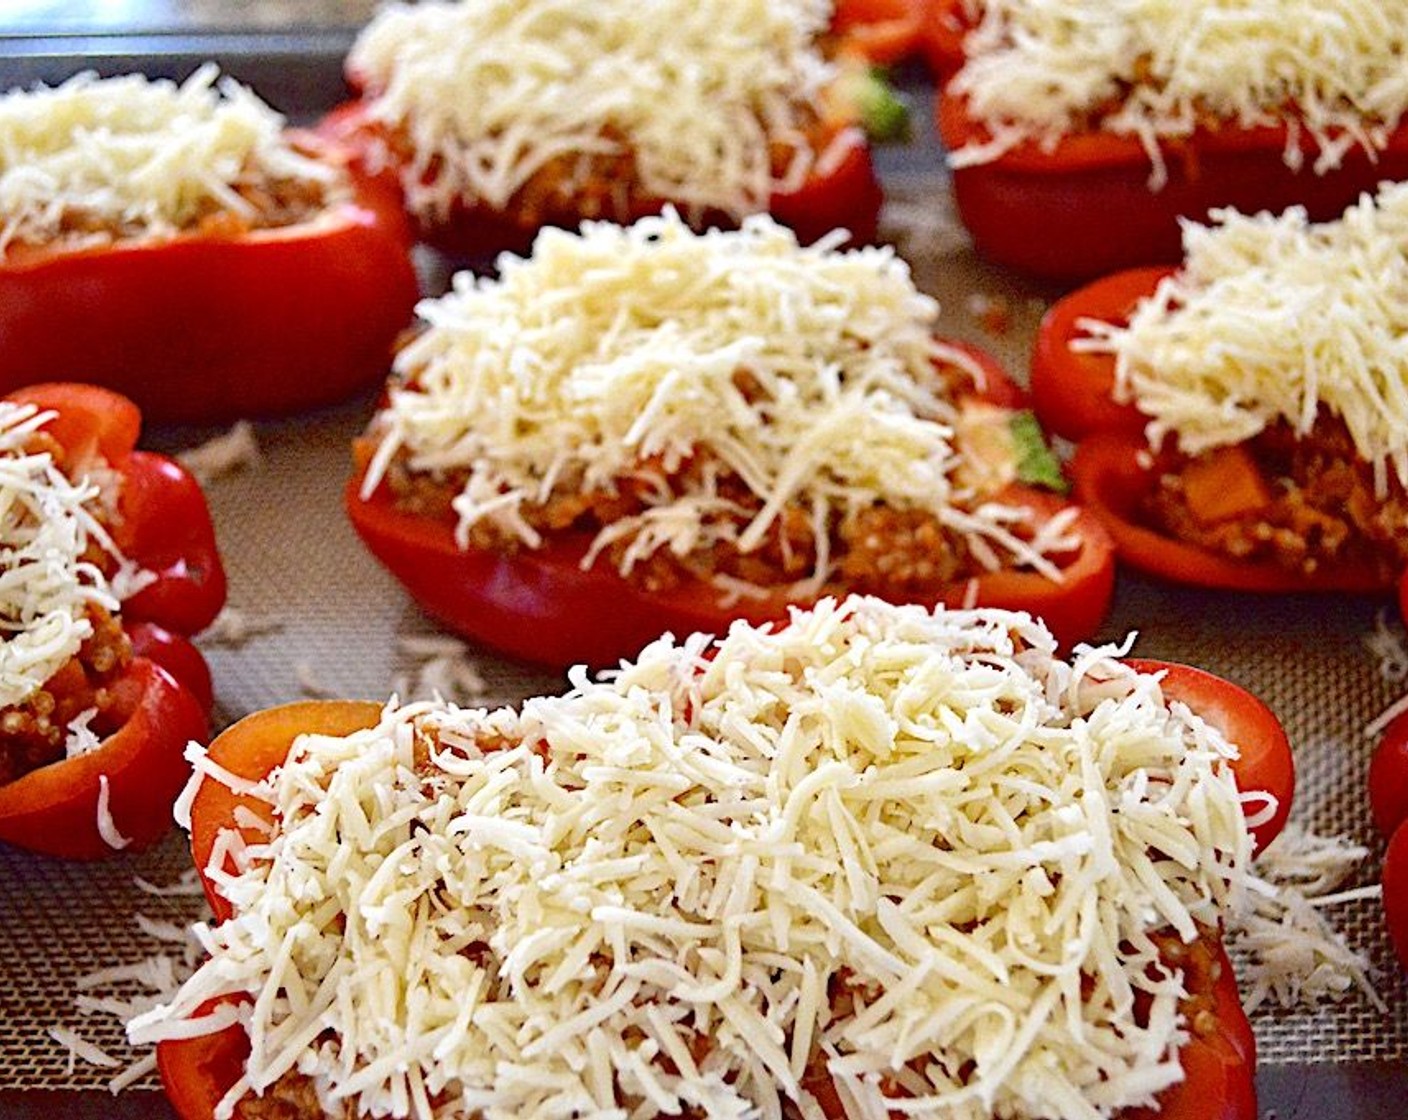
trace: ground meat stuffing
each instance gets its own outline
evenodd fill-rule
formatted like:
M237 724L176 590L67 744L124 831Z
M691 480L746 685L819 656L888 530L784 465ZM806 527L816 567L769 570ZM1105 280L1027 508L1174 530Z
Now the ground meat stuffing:
M543 161L497 212L475 198L460 198L456 204L463 210L502 220L524 231L525 245L543 225L574 228L584 219L609 220L626 226L646 216L659 213L666 204L674 203L700 226L729 226L737 223L724 211L687 207L676 200L663 198L645 189L635 155L623 136L609 126L602 131L602 138L616 145L609 151L564 151ZM406 173L421 176L412 143L404 132L370 125L398 165L413 170ZM771 145L771 175L781 180L800 152L793 144L776 142ZM812 152L820 151L829 139L826 127L814 113L803 127ZM433 158L423 179L433 184L442 165Z
M73 658L23 703L0 711L0 783L9 783L40 767L65 757L69 723L91 707L99 710L93 725L103 727L105 715L113 702L110 687L132 661L131 645L118 620L101 606L90 606L86 612L94 631Z
M252 208L242 214L222 207L214 200L207 200L183 231L218 237L236 237L254 230L282 228L310 221L326 208L329 195L325 184L311 180L287 178L270 178L250 170L230 188ZM136 222L114 224L110 216L70 206L63 212L59 236L83 243L97 234L117 240L147 237L146 226Z
M1297 437L1285 423L1269 428L1245 445L1266 487L1267 500L1230 516L1210 520L1192 507L1187 496L1187 473L1197 460L1181 457L1159 480L1145 505L1145 514L1160 528L1179 538L1239 560L1270 562L1308 575L1343 564L1365 565L1389 581L1408 564L1408 493L1391 472L1387 495L1376 494L1372 469L1358 455L1342 420L1322 415L1307 436Z

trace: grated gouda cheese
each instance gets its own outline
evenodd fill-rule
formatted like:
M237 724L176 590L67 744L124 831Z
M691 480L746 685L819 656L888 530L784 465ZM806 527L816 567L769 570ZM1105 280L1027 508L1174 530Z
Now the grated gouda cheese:
M570 693L493 711L426 703L386 708L379 726L342 738L302 735L265 788L280 825L269 842L237 846L236 872L219 880L235 916L197 933L211 956L171 1002L129 1022L134 1042L207 1034L236 1017L251 1037L250 1059L216 1115L290 1072L310 1078L325 1109L371 1116L603 1117L679 1115L781 1117L785 1101L818 1116L807 1076L829 1072L856 1116L882 1120L896 1107L955 1120L1050 1117L1089 1120L1142 1104L1181 1078L1183 974L1161 960L1151 933L1169 929L1191 941L1240 898L1252 849L1230 763L1237 748L1105 646L1057 660L1052 635L1026 615L993 610L943 611L855 598L824 602L775 628L736 623L725 638L662 639L599 681L575 670ZM201 1018L207 999L237 992L252 997Z

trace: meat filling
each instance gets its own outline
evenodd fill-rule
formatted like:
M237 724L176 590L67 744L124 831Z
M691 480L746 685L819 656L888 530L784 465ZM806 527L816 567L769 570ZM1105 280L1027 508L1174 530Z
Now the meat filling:
M1181 459L1160 477L1144 508L1151 521L1172 535L1238 560L1273 563L1308 575L1343 564L1363 565L1389 580L1408 563L1408 492L1391 472L1386 496L1376 493L1372 468L1358 456L1342 420L1321 416L1307 436L1299 437L1282 422L1242 445Z
M131 645L117 618L100 606L92 605L86 611L93 632L72 659L24 702L0 711L0 783L9 783L38 768L65 757L70 723L90 708L98 712L93 722L101 728L114 700L110 689L132 660Z
M232 238L255 230L284 228L312 220L327 206L329 197L327 185L317 181L293 178L270 178L250 170L230 188L246 204L243 209L221 207L212 199L207 199L182 232ZM137 222L114 224L109 216L70 205L63 213L60 228L62 237L79 243L99 235L121 240L148 236L145 226Z

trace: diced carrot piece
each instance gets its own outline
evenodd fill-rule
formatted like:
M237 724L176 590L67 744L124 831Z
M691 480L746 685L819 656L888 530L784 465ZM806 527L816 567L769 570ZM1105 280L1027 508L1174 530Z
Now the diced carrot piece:
M1271 504L1273 495L1250 453L1241 444L1214 450L1191 460L1182 472L1184 494L1190 513L1195 520L1205 525L1218 523L1258 512Z

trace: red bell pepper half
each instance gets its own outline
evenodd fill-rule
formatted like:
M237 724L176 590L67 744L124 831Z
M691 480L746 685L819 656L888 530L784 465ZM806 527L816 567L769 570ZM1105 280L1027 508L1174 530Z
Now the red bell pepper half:
M70 372L130 396L151 422L201 423L298 411L344 399L384 378L395 336L409 323L419 288L409 256L411 234L394 185L352 169L352 195L307 223L241 232L207 230L84 246L14 247L0 259L0 392ZM305 143L331 162L346 162L347 155L311 136Z
M1045 428L1079 442L1069 468L1077 501L1100 519L1109 532L1121 559L1141 571L1179 583L1210 588L1278 593L1304 591L1368 592L1388 590L1383 575L1366 563L1340 562L1307 574L1267 561L1242 561L1178 539L1142 520L1139 509L1169 465L1170 453L1151 451L1142 433L1148 420L1132 405L1114 401L1115 367L1111 355L1074 352L1070 343L1084 334L1078 322L1086 318L1114 322L1124 321L1140 299L1152 294L1168 268L1143 268L1113 274L1079 289L1055 303L1044 318L1035 344L1030 385L1035 409Z
M836 229L848 230L854 243L869 244L877 239L879 213L883 198L868 144L857 128L828 137L837 147L814 167L797 190L774 195L766 208L777 220L793 229L803 243L811 243ZM419 224L419 238L445 252L461 258L490 259L503 252L526 254L541 224L538 217L457 200L446 218ZM911 52L917 41L920 0L840 0L833 13L836 54L856 56L878 63L891 62ZM320 133L338 143L366 153L374 147L379 154L365 162L379 163L385 132L368 114L368 95L331 110L318 127ZM356 74L349 74L349 82L359 91L364 84Z
M94 726L104 737L94 751L44 766L0 787L0 841L66 858L91 859L113 854L98 827L98 808L104 783L113 824L135 850L156 842L171 824L171 806L190 773L183 754L187 741L206 738L211 697L209 671L189 637L212 620L225 601L226 586L210 515L199 487L183 468L163 456L135 450L141 415L132 402L107 389L77 384L43 384L16 391L7 398L59 413L45 429L62 445L75 467L96 453L122 478L117 521L107 527L124 554L157 578L122 605L121 622L132 641L134 660L113 687L115 699L109 726Z
M958 211L979 252L993 261L1031 275L1069 282L1139 265L1176 261L1182 256L1179 217L1204 220L1212 207L1231 206L1248 213L1304 205L1313 221L1337 217L1365 191L1372 191L1380 181L1408 179L1408 127L1398 127L1373 159L1358 144L1345 152L1338 168L1316 176L1312 139L1300 136L1306 155L1301 171L1292 171L1283 160L1288 131L1285 125L1250 128L1228 126L1200 129L1188 137L1162 145L1169 180L1159 191L1149 189L1150 159L1140 139L1098 131L1070 134L1048 149L1035 142L1024 143L991 162L953 169L953 190ZM926 39L928 55L940 76L951 76L962 64L963 0L931 0ZM991 135L984 123L971 115L964 97L941 89L936 111L939 133L947 151L985 142Z
M602 561L584 571L580 565L593 540L590 532L555 534L542 547L509 553L457 545L452 524L401 510L385 484L364 500L360 493L365 469L359 469L344 493L347 512L360 538L424 610L458 633L516 657L559 668L579 662L601 666L630 655L667 630L679 637L698 631L722 635L734 618L756 623L785 618L789 605L800 605L780 594L722 605L716 588L701 582L665 591L648 591L627 580ZM1064 576L1059 584L1036 572L1006 569L987 572L945 587L935 600L954 607L968 603L1025 611L1042 618L1065 645L1090 636L1105 618L1113 591L1114 549L1097 519L1080 510L1071 529L1082 542L1072 554L1054 558ZM984 365L983 399L1007 407L1021 407L1023 394L992 359L971 348L961 347ZM1049 492L1014 483L997 498L1035 511L1044 521L1070 504Z
M1164 1093L1157 1110L1136 1110L1125 1114L1126 1120L1255 1120L1255 1042L1238 997L1234 972L1221 945L1210 941L1190 947L1183 962L1190 994L1200 1005L1199 1026L1179 1053L1186 1079ZM1259 789L1276 795L1288 811L1293 781L1293 765L1285 734L1267 707L1237 686L1195 668L1152 661L1134 661L1141 671L1166 673L1162 687L1167 698L1182 701L1224 731L1242 750L1233 767L1243 790ZM348 701L314 701L288 705L249 716L222 733L210 746L210 761L244 779L259 780L284 761L294 739L303 733L345 735L378 722L378 705ZM216 1106L241 1075L250 1049L244 1027L235 1024L215 1034L158 1044L158 1063L164 1087L181 1120L211 1120ZM220 832L236 829L251 844L268 840L256 822L274 823L269 804L214 781L204 781L191 806L192 852L217 920L231 917L232 908L206 873ZM818 1095L829 1116L844 1120L836 1094ZM1256 829L1259 842L1269 842L1285 815Z

